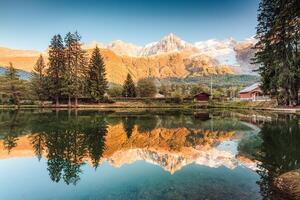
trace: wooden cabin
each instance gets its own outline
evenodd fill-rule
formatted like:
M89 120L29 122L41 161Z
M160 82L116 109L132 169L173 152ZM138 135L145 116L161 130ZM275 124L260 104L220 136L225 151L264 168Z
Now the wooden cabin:
M245 100L254 100L254 101L258 98L263 96L262 90L260 88L260 83L255 83L245 88L239 92L240 99Z
M207 93L203 92L197 94L193 97L194 101L208 101L209 100L211 95Z

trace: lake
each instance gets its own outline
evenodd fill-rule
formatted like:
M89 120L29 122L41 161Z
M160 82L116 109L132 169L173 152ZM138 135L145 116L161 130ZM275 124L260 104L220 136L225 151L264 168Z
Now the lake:
M220 199L228 200L277 199L285 199L272 186L274 178L285 172L299 168L300 148L300 118L295 115L285 114L209 110L190 113L178 111L162 111L156 112L151 110L138 112L81 110L31 110L7 111L1 110L0 115L0 200L54 200L58 199L71 200L128 199L201 199L205 200Z

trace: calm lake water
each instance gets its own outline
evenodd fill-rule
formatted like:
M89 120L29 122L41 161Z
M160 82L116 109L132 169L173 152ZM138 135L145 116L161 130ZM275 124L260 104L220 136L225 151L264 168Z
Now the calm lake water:
M224 111L206 111L195 113L183 113L179 111L157 112L150 111L137 113L92 111L40 111L36 110L22 111L17 112L13 111L0 111L0 200L54 200L58 199L71 200L126 199L200 199L207 200L222 199L226 200L279 199L285 199L272 188L272 180L283 172L299 168L300 148L300 118L294 115L284 115L260 113L243 113Z

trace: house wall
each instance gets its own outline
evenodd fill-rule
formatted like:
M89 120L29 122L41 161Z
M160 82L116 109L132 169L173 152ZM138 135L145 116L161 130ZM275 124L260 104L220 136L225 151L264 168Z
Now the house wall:
M241 96L239 97L245 99L252 98L251 92L247 92L249 93L242 93L238 94Z
M209 96L203 95L199 96L201 95L197 96L194 98L198 101L208 101L209 100Z

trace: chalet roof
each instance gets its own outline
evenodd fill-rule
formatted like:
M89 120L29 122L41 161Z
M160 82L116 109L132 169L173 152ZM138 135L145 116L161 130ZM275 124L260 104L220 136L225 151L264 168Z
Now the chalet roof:
M210 94L203 92L201 92L193 96L196 97L198 96L201 95L199 96L203 95L208 96L212 96Z
M255 83L245 88L238 93L245 93L255 90L255 89L260 87L260 83L258 82L256 83Z

